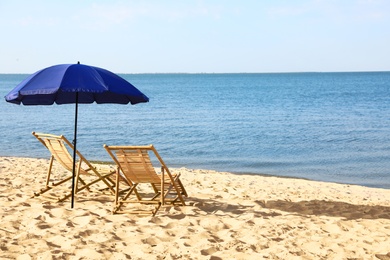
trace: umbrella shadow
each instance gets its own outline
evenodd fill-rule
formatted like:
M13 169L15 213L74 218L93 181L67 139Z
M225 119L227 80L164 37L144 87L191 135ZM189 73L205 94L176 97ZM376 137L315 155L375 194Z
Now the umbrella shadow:
M357 205L348 203L335 201L315 200L294 202L282 200L272 200L267 202L261 201L254 201L260 205L264 208L299 214L302 215L314 215L321 216L340 217L344 218L348 220L365 219L390 219L390 207L384 206Z

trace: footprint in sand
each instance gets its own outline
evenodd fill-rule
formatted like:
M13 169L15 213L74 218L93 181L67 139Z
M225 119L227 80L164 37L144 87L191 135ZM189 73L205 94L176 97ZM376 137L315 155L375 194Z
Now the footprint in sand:
M376 257L381 260L390 260L390 252L386 254L375 254Z
M215 248L215 247L211 247L206 249L201 250L201 255L205 255L204 256L215 254L214 253L219 251Z
M160 240L153 237L148 237L150 238L142 239L142 242L151 246L155 246L159 244L160 242Z
M80 226L84 226L89 224L91 220L91 216L81 216L73 218L72 222L77 225Z
M178 223L174 222L172 222L168 223L165 227L167 229L171 229L176 227Z

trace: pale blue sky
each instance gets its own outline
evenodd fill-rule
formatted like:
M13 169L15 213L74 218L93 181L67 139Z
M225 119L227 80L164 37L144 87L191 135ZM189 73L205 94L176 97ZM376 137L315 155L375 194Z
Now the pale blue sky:
M186 72L190 73L249 72L295 72L318 71L390 71L390 1L386 0L206 0L163 0L142 1L138 0L86 0L82 1L62 0L0 0L0 73L32 73L42 68L56 64L79 62L105 68L117 73L159 73Z

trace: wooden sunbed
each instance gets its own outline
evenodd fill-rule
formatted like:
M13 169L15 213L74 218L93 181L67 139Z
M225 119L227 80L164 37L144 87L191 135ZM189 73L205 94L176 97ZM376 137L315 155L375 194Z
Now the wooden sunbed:
M153 145L143 146L111 146L103 145L115 163L117 167L114 209L113 210L114 213L124 213L151 214L154 216L160 208L162 206L170 204L181 205L185 205L184 197L188 196L186 191L180 179L180 174L172 174L167 166ZM139 210L134 210L124 209L124 205L130 203L138 203L149 206ZM120 183L122 183L120 178L124 178L131 186L130 190L125 193L121 191ZM139 190L140 184L149 184L149 191ZM152 162L151 158L153 158L155 164L159 164L161 171L158 173ZM151 208L149 211L145 208Z
M51 190L53 194L53 189L60 188L63 192L54 195L55 200L62 201L68 198L72 195L71 188L71 183L73 172L73 156L71 156L70 151L73 153L74 146L68 139L63 136L59 136L50 134L38 133L33 132L32 134L50 151L51 155L45 184L43 188L41 188L39 192L35 192L33 197L41 195ZM114 179L115 169L98 169L94 166L78 151L76 151L77 156L76 159L77 160L75 172L75 182L74 193L76 194L82 190L86 189L90 190L90 186L97 183L101 183L104 187L104 188L110 190L114 194ZM53 173L53 165L54 161L58 162L68 173L66 176Z

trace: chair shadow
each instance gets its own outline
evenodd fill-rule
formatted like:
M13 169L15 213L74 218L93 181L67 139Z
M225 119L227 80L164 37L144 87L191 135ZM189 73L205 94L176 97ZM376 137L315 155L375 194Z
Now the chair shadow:
M286 212L294 213L302 215L314 215L321 216L340 217L344 218L348 220L365 219L390 219L390 207L384 206L356 205L343 202L332 201L318 200L303 201L295 202L280 200L274 200L265 202L257 200L255 202L265 208L269 209L280 210Z
M254 209L255 206L251 206L236 204L232 204L212 199L203 199L191 197L187 199L187 205L194 207L194 215L198 215L201 213L213 214L218 215L222 213L233 217L237 217L249 212L254 214L254 217L261 217L265 218L278 216L282 214L274 212L265 212L259 211ZM182 215L192 215L187 213ZM170 216L173 217L175 216Z
M203 199L191 197L187 201L187 205L194 207L194 215L204 213L217 215L222 213L234 217L238 217L245 213L250 213L254 214L253 217L261 217L266 218L279 216L283 214L281 213L269 210L276 210L307 216L313 215L320 216L339 217L347 219L345 220L368 219L390 219L390 207L384 206L356 205L343 202L319 200L304 201L294 202L282 200L275 200L269 201L255 200L254 202L261 206L263 209L268 209L266 212L255 208L255 206L247 205L233 204L213 199ZM173 218L185 218L185 217L193 214L190 213L175 216L170 216Z

